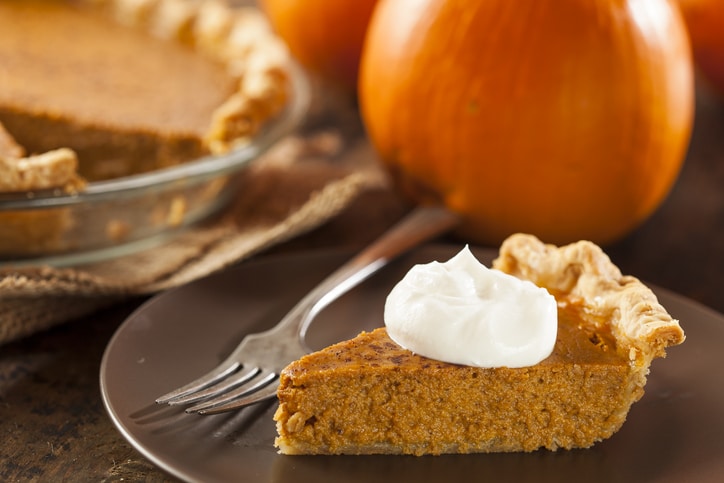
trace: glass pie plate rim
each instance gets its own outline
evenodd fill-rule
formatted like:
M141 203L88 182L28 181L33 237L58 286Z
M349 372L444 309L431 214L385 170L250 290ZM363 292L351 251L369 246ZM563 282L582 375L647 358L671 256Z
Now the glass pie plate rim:
M130 203L157 193L183 194L185 190L233 176L241 172L286 135L291 133L302 121L308 110L311 99L311 88L304 72L297 64L291 63L288 70L289 98L282 112L267 121L260 131L248 142L222 155L208 155L180 164L144 173L89 183L78 193L63 193L56 190L28 193L0 193L0 215L29 213L47 210L77 210L95 205L102 208L105 203L121 204L125 202ZM209 218L226 206L233 193L229 192L225 198L208 200L208 206L200 206L197 212L176 226L159 226L157 230L129 237L118 243L109 242L108 246L85 246L79 241L75 247L44 251L40 250L24 253L20 249L11 254L3 250L3 233L8 227L3 227L0 218L0 268L42 265L67 266L94 262L115 258L156 245L189 227Z

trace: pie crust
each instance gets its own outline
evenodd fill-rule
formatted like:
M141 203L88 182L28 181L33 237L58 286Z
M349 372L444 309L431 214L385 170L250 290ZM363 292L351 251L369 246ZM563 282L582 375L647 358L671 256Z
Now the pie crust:
M624 276L597 245L584 241L557 248L528 235L517 234L504 241L493 267L543 286L555 296L559 306L559 329L555 349L549 357L535 366L520 368L477 368L446 363L419 356L393 343L383 327L300 358L282 371L278 392L279 406L275 414L278 434L275 444L283 454L427 454L524 451L586 448L614 434L624 423L631 405L642 397L651 360L665 355L665 349L685 341L681 327L658 302L652 291L634 277Z

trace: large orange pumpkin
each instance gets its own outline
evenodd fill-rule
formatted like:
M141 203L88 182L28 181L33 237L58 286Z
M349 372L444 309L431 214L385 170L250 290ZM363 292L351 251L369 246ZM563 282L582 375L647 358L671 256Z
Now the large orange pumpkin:
M360 78L360 106L371 140L403 190L415 200L440 202L464 216L461 234L474 242L496 244L511 232L530 232L557 244L585 238L605 244L622 237L648 217L663 200L678 175L689 140L693 114L693 71L685 28L678 12L665 0L541 0L521 2L506 0L381 0L372 18L363 54Z
M704 77L717 89L720 94L724 94L724 0L678 0L689 30L695 60Z
M368 22L377 0L260 0L260 3L280 37L286 41L290 50L300 63L314 73L342 87L351 93L356 93L358 72L361 50Z

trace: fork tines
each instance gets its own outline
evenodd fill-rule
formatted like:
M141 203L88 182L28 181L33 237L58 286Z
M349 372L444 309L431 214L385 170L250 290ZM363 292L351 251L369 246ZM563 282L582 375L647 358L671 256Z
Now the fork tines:
M254 404L276 396L276 390L278 383L278 374L272 371L237 364L229 367L221 367L196 380L157 399L156 402L160 404L179 405L194 404L184 410L188 413L213 414Z

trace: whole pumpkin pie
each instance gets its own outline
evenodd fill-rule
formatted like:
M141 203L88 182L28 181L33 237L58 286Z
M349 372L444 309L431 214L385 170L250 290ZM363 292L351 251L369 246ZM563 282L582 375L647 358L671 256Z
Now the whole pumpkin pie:
M33 156L60 149L69 149L76 155L79 175L88 180L99 180L139 173L177 164L205 155L224 152L248 141L286 103L286 52L257 9L235 9L218 0L0 0L0 123L28 155ZM27 183L12 184L14 162L24 164L22 156L5 156L0 167L0 187L3 191L44 189L48 183L28 188ZM64 186L63 177L55 185Z
M278 399L276 445L283 454L426 454L529 451L539 449L586 448L614 434L624 422L631 405L642 397L651 360L665 356L665 348L681 343L685 337L679 325L658 302L652 291L634 277L623 276L598 246L585 241L557 248L528 235L514 235L504 242L493 267L547 289L556 299L558 307L558 334L553 353L535 366L483 368L446 363L417 355L394 343L383 327L303 357L287 366L281 375Z
M0 192L30 196L37 191L71 193L83 190L87 181L107 180L157 170L208 155L222 154L246 144L286 106L289 93L288 54L282 42L275 36L260 11L252 7L234 8L219 0L0 0ZM75 218L67 207L17 211L0 209L0 256L61 252L86 243L73 234L86 220ZM109 220L107 245L116 243L116 235Z

